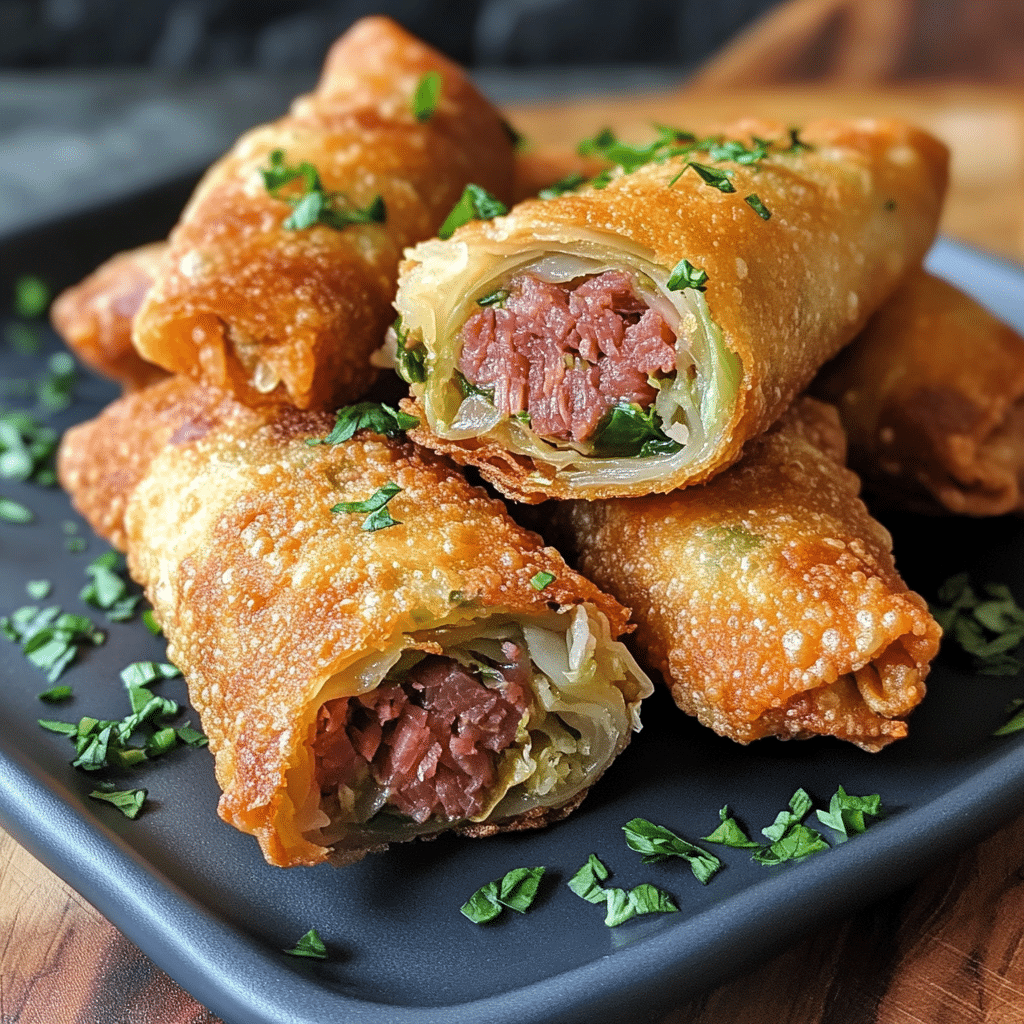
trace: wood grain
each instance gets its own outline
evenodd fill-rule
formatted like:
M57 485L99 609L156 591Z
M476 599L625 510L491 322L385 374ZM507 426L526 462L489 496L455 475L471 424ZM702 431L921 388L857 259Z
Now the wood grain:
M903 892L804 940L757 969L675 1009L663 1024L1017 1024L1024 1018L1024 816ZM652 120L703 129L747 113L765 114L795 125L812 116L900 115L926 126L946 140L953 148L953 174L943 227L947 233L987 250L1024 262L1024 89L929 87L881 91L816 92L808 89L757 91L712 96L678 93L524 108L510 112L514 121L537 146L565 147L566 124L578 138L609 124L628 137L642 138ZM92 908L0 830L0 1024L218 1024L213 1015L189 997Z

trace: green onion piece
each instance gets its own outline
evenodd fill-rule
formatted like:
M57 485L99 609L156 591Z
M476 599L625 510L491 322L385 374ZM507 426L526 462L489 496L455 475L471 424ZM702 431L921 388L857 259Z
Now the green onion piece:
M417 121L425 123L434 113L441 95L443 80L441 74L436 71L429 71L422 76L417 84L412 101L412 111Z
M503 203L480 186L469 182L465 187L462 195L444 221L438 232L438 237L444 240L450 238L456 229L474 220L489 220L508 212Z
M555 580L555 575L546 571L539 571L530 580L531 586L536 590L541 591L545 589L549 584Z
M306 934L302 936L292 948L282 951L292 956L319 959L327 959L327 947L315 929L311 928Z

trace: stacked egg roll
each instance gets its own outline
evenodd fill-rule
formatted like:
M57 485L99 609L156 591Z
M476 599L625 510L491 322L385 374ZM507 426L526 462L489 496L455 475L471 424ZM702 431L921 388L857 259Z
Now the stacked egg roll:
M168 639L168 656L181 668L215 756L222 818L258 838L268 862L282 866L351 861L388 843L453 829L471 835L542 825L569 812L627 743L651 684L616 637L627 628L628 611L568 567L557 553L511 520L505 509L441 459L364 428L343 443L323 443L334 417L284 408L252 410L180 378L121 399L97 419L69 434L61 464L62 480L80 509L101 504L116 482L69 471L71 466L101 464L119 447L145 453L128 468L123 533L131 575L142 584Z
M625 174L619 169L574 192L522 202L506 216L466 223L449 239L427 241L412 249L403 265L395 305L402 317L390 345L390 356L410 382L421 426L411 437L474 467L506 495L531 503L547 497L589 498L664 492L708 479L738 458L746 441L764 431L921 260L934 237L946 180L946 147L922 131L893 121L817 122L789 135L777 125L748 120L707 141L679 134L647 162Z
M512 192L513 150L504 121L457 67L384 17L358 21L332 48L315 92L297 100L283 119L248 133L207 172L170 236L170 247L134 323L134 343L144 360L228 390L248 404L287 403L300 408L324 408L355 399L367 390L376 372L368 360L394 316L390 307L403 248L435 233L470 181L507 200Z
M872 752L907 734L904 718L924 697L929 662L937 654L941 632L921 597L909 590L894 568L890 536L858 499L859 479L842 465L845 440L834 409L812 399L800 398L776 426L750 443L740 462L708 483L664 495L563 503L553 514L583 573L632 608L641 660L661 673L679 706L722 735L744 743L763 737L802 738L817 735L836 736Z
M885 504L921 512L947 512L978 516L1024 511L1024 338L960 289L922 270L913 276L873 317L859 337L822 370L812 386L815 394L837 406L850 442L850 460L877 498Z

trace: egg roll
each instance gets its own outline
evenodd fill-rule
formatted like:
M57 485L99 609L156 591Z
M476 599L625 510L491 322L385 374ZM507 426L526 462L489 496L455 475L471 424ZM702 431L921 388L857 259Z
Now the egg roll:
M330 50L316 91L295 101L286 117L248 133L206 173L170 236L170 251L134 322L134 345L145 360L227 390L248 404L285 403L304 409L332 407L365 394L378 371L368 362L393 318L391 307L402 249L435 233L470 181L508 200L513 180L513 145L499 113L480 95L459 68L384 17L359 20Z
M120 384L125 392L138 390L166 376L166 371L143 359L132 345L132 327L134 319L153 282L166 251L166 242L156 242L114 255L79 283L63 291L51 305L50 314L53 327L79 359L98 373Z
M916 512L987 516L1024 511L1024 338L970 296L921 269L874 315L856 340L821 370L812 387L815 394L837 406L849 439L851 464L879 504Z
M395 305L401 318L384 352L409 382L420 426L411 437L474 467L503 493L520 501L642 495L702 482L738 459L744 443L773 423L824 362L852 338L911 268L919 264L934 236L946 183L947 149L930 135L896 121L815 122L797 134L765 122L743 121L708 141L668 131L653 157L627 174L620 168L573 192L521 202L506 216L468 222L446 240L429 240L412 249L402 267Z
M152 399L150 458L129 491L123 525L129 572L141 583L168 640L168 657L181 669L213 752L223 820L258 838L268 863L284 866L350 862L389 843L451 830L472 836L544 825L570 813L639 727L639 704L652 685L617 637L627 629L628 611L574 571L536 535L513 523L504 507L443 460L403 441L362 429L344 443L324 443L334 417L282 407L249 410L225 397L215 406L210 389L179 379L121 399L78 437L79 458L103 460L112 449L111 432L148 433L145 396ZM90 484L79 479L78 501Z
M741 461L706 484L663 495L565 503L553 515L575 553L578 569L632 608L641 663L660 673L680 708L720 734L744 744L770 735L790 740L832 735L872 752L907 734L906 716L923 698L930 661L937 654L941 632L922 598L907 587L895 569L889 532L870 516L858 495L858 478L841 464L845 441L834 408L801 397L776 426L750 443Z

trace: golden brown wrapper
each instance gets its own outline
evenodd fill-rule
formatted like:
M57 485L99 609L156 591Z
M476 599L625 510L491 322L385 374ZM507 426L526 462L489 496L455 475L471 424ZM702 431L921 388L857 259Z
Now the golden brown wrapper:
M136 320L134 342L143 359L231 391L247 404L288 403L301 408L323 408L353 400L366 392L376 373L368 360L394 316L390 306L403 247L433 234L471 181L508 200L512 190L513 156L510 138L497 111L478 93L460 69L387 18L363 18L333 46L315 92L296 101L285 118L246 134L205 176L170 237L170 253ZM279 149L287 166L313 164L327 193L343 193L353 208L366 209L379 196L385 203L386 221L335 228L319 224L296 231L282 226L292 209L267 191L260 173ZM435 111L422 121L413 112L413 98L423 75L439 72L443 87Z
M114 255L79 283L63 291L52 303L50 314L54 328L75 355L97 372L119 383L125 391L138 390L166 376L166 371L143 359L132 346L132 327L134 319L156 276L167 247L165 242L156 242Z
M744 443L771 424L826 360L848 342L909 271L921 261L934 236L946 183L947 150L924 131L893 120L852 121L819 121L803 127L800 138L810 147L784 153L779 141L767 157L750 166L719 160L712 169L729 172L733 193L725 194L705 182L687 163L713 160L699 152L614 177L606 186L518 204L508 216L465 224L448 242L430 241L413 248L403 266L396 304L408 334L406 348L424 345L426 381L411 384L424 424L413 436L418 441L475 467L504 494L530 503L548 497L603 497L662 492L707 479L739 458ZM475 307L475 300L552 253L594 260L596 269L620 267L656 286L660 301L679 303L680 329L708 351L696 358L700 423L694 415L686 421L691 439L685 455L627 459L589 457L559 466L562 455L511 416L477 434L461 427L452 374L459 352L458 331ZM780 124L746 120L723 130L727 138L788 139ZM683 258L707 273L706 291L667 288L670 275ZM756 195L771 216L766 221L744 200ZM705 322L707 316L722 334L719 342Z
M446 462L411 445L364 431L342 445L317 444L334 426L334 416L279 407L253 410L185 378L174 378L118 400L95 420L72 431L62 454L62 479L71 486L74 502L127 548L130 573L142 584L168 640L168 656L182 670L216 759L222 818L258 838L269 862L285 866L330 860L344 864L391 842L450 828L475 836L544 825L569 813L628 740L650 683L615 637L627 628L628 611L577 574L536 535L513 523L502 504L471 485ZM540 668L570 699L567 723L588 732L572 715L593 706L595 736L578 755L580 768L534 794L514 757L499 768L501 787L482 814L461 820L435 820L392 834L361 823L326 822L312 751L319 709L331 701L373 691L403 652L446 653L491 630L525 644L536 667L531 629L560 641L572 672L562 677ZM550 695L536 691L527 730L503 759L525 741L539 764L553 730L572 745L574 733L553 723ZM338 502L365 500L390 480L402 489L387 505L397 524L376 531L363 528L366 515L331 511ZM94 515L113 499L124 515Z
M873 752L907 733L904 717L923 699L930 660L937 654L941 632L922 598L909 590L894 568L889 533L871 517L858 497L858 478L835 460L843 451L842 432L834 409L804 397L794 404L780 424L750 443L742 461L707 484L662 496L569 503L557 516L578 553L577 568L632 608L638 648L647 664L661 672L678 705L715 731L743 743L767 736L791 738L830 734Z
M837 406L849 439L851 465L863 476L866 486L888 505L925 513L948 512L979 517L1024 511L1024 338L964 292L923 270L916 274L875 314L859 337L822 370L812 386L813 393Z

